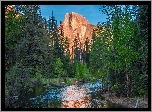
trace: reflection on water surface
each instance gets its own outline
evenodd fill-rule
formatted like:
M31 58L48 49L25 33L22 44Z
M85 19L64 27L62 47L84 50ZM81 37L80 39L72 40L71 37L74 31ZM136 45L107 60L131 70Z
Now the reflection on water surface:
M91 97L90 95L86 95L86 91L85 87L79 88L75 85L71 85L73 86L70 86L63 91L62 94L62 103L61 107L64 108L91 108Z
M61 88L52 86L45 88L42 86L41 85L38 89L37 87L33 93L28 93L25 97L22 104L22 108L109 108L114 105L112 105L105 101L104 98L103 98L97 94L100 90L102 86L102 85L101 81L98 81L94 83L87 83L80 85L73 85ZM112 108L115 108L120 107L116 105ZM39 90L44 90L42 91L37 91ZM40 92L41 93L36 93L36 92Z

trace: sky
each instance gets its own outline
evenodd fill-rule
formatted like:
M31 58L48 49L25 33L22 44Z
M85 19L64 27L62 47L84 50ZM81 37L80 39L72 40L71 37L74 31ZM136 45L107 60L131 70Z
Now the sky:
M62 21L63 21L66 13L76 12L77 13L83 16L87 19L90 24L97 25L98 22L106 22L106 16L104 13L103 15L101 11L99 11L100 6L98 5L40 5L41 11L41 13L42 17L46 17L47 21L49 17L52 16L52 12L53 10L53 14L55 18L57 21L58 27L61 20Z

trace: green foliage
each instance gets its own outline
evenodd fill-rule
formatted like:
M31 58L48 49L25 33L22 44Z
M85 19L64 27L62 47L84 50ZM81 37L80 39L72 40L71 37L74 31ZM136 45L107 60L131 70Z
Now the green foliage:
M70 56L71 55L67 54L63 56L61 60L62 60L64 66L63 67L64 71L63 75L65 76L63 77L70 76L72 69L72 67L70 67L71 63L70 62Z
M69 86L72 84L70 79L67 79L66 85Z
M14 82L15 81L14 77L19 77L17 76L16 75L16 67L15 66L11 68L10 69L5 75L5 83L7 87L11 86L13 84L9 85L10 82Z
M83 67L82 63L77 63L76 72L76 77L75 75L76 79L82 79L83 77L83 69L82 65Z
M39 8L39 6L35 5L18 5L17 7L19 8L19 12L22 12L18 18L16 18L15 14L12 10L7 14L7 18L5 18L5 55L5 67L7 68L7 72L5 74L5 80L6 84L5 85L6 89L13 87L13 91L17 91L17 94L22 89L25 87L31 86L31 81L34 80L41 80L43 76L43 74L50 74L50 69L46 67L48 65L53 62L51 62L49 57L53 57L53 56L49 54L49 49L50 49L48 45L49 43L49 36L46 35L42 26L42 23L40 13L38 12Z
M16 50L19 45L19 43L21 39L21 19L20 17L16 18L16 16L15 11L11 10L13 11L7 11L6 9L5 13L5 17L6 15L5 20L5 67L9 69L11 67L15 64L16 58Z
M91 82L93 83L97 80L94 76L92 79L91 77Z
M63 64L60 58L57 58L55 63L54 64L54 73L57 75L61 75L62 76L64 72L63 69Z
M100 68L100 70L99 68L96 76L99 78L105 78L106 74L105 70L102 68Z
M140 95L145 95L147 93L142 89L140 89L139 92Z
M106 80L110 80L111 84L113 85L112 88L118 90L120 94L118 95L126 96L137 95L137 94L140 89L147 90L149 84L145 82L147 81L148 83L147 71L148 67L146 59L147 59L148 49L147 45L148 42L146 38L141 37L141 35L145 35L147 38L147 33L141 31L147 31L147 27L143 23L147 24L148 22L147 9L149 8L146 6L133 6L131 7L135 7L131 9L129 5L124 6L120 5L115 5L111 6L103 5L105 6L101 6L101 10L108 16L107 22L102 24L98 23L98 29L96 30L97 36L92 47L90 61L90 69L92 76L96 79L97 79L102 76L103 83L106 83ZM142 19L143 15L145 15L147 22L146 22ZM136 18L132 16L133 12L137 14ZM146 12L147 13L141 13L145 8ZM103 28L107 29L103 32ZM145 48L145 51L143 51L143 48ZM117 84L115 83L119 83L119 87ZM135 10L138 9L139 7L139 10ZM96 71L98 70L99 72Z
M86 63L79 62L77 63L76 72L76 77L75 75L76 79L82 79L86 80L90 79L89 69L88 71Z
M118 90L119 85L117 81L111 88L113 90Z
M70 62L69 65L69 67L67 71L69 74L68 76L71 77L75 77L76 71L76 63Z
M37 80L41 82L42 82L42 79L41 81L42 77L41 71L40 71L38 66L36 64L36 71L35 75Z

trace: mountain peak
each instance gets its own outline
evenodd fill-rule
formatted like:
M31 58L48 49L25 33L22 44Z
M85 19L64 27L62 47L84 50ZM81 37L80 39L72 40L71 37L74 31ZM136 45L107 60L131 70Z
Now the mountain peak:
M79 40L83 47L85 44L86 38L88 38L91 43L92 37L92 35L93 29L97 27L98 26L95 26L91 25L85 17L75 12L70 12L72 13L66 13L64 20L60 25L59 28L59 33L62 29L63 33L64 31L63 35L64 37L68 37L70 45L69 44L70 50L70 55L72 55L72 48L74 44L74 42L73 42L75 38L75 37L79 38Z

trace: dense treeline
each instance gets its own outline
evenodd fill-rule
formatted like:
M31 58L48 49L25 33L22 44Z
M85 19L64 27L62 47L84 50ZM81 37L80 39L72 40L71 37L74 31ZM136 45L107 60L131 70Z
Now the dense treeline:
M25 88L31 86L31 84L36 82L43 83L47 81L46 79L57 78L60 84L62 77L68 85L71 83L68 77L74 77L79 80L83 79L83 81L88 80L94 81L101 78L105 88L106 87L109 86L116 91L118 96L124 96L131 97L141 95L147 95L148 89L148 6L144 5L138 6L134 5L131 10L130 6L102 6L101 10L109 16L107 22L103 24L98 24L98 27L92 36L93 42L92 46L87 37L86 38L86 42L83 48L77 36L74 40L74 45L72 50L73 59L70 58L69 42L67 37L63 37L64 32L58 33L57 27L57 21L53 15L47 20L41 16L40 5L16 5L15 7L16 11L12 10L8 10L9 5L5 5L5 10L5 73L5 83L6 97L10 96L10 91L17 95L17 94L21 94L20 91ZM109 9L112 12L108 12ZM19 14L19 16L15 15Z
M144 5L138 6L134 5L131 10L131 6L125 5L127 6L119 6L115 5L113 6L102 6L101 9L103 13L107 14L109 18L108 18L107 22L100 25L99 23L99 27L98 32L98 36L93 45L91 53L90 62L91 74L96 78L102 78L102 80L105 85L106 86L110 84L117 92L118 96L125 96L129 97L130 96L147 95L148 89L148 6ZM106 29L107 30L101 33L102 29Z

